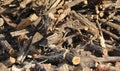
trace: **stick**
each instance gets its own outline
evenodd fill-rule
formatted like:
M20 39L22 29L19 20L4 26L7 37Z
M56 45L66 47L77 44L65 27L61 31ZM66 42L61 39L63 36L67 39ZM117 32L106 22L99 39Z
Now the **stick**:
M120 37L119 37L116 35L112 33L111 32L104 29L102 29L103 32L109 35L115 39L118 40L120 40Z
M114 24L116 23L109 22L104 19L99 19L99 21L105 24L110 26L111 27L112 27L118 31L120 34L120 25Z

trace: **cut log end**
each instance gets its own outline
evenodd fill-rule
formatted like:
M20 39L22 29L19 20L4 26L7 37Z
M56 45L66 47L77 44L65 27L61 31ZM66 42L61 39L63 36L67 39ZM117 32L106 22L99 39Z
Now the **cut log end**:
M80 57L75 56L74 58L73 56L72 62L74 65L78 65L80 62Z

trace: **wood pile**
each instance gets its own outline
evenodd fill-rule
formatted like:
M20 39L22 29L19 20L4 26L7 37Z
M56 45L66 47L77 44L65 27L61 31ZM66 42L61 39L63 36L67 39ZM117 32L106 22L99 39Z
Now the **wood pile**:
M120 0L0 0L0 71L120 71L120 16Z

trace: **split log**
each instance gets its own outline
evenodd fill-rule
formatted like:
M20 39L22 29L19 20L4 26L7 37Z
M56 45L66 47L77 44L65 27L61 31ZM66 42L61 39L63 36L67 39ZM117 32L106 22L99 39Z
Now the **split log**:
M23 35L28 34L30 32L25 29L24 29L22 30L11 32L10 33L12 37Z
M5 52L6 51L10 54L14 54L14 50L10 44L5 40L5 36L2 34L0 34L0 44L3 48L4 50L5 48Z

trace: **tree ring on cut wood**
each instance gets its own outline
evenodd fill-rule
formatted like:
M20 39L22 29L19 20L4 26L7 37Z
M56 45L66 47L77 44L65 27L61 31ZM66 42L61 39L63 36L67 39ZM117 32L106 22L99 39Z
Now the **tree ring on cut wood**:
M73 56L72 62L74 65L78 65L80 62L80 57L76 56L74 58Z
M80 64L80 57L75 55L71 53L67 53L66 56L66 60L74 65L76 65Z

